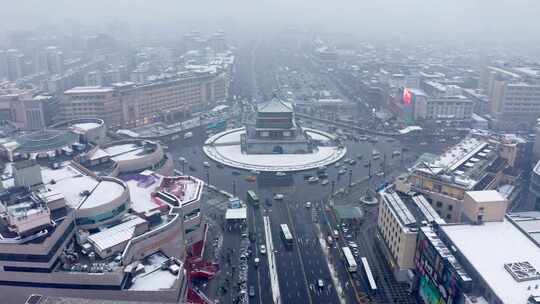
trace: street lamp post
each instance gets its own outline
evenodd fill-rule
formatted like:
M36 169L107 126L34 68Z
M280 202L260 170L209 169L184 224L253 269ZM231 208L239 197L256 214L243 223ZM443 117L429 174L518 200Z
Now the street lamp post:
M207 184L210 185L210 172L209 168L207 168L206 173Z
M371 158L368 162L368 178L371 178Z
M386 154L383 154L383 176L386 177Z
M233 180L232 184L233 192L233 196L236 196L236 180Z
M349 187L352 187L352 176L353 172L352 169L349 169Z
M185 174L185 165L187 161L184 157L180 157L179 160L182 165L182 174Z
M332 196L335 190L335 181L331 181L331 194Z

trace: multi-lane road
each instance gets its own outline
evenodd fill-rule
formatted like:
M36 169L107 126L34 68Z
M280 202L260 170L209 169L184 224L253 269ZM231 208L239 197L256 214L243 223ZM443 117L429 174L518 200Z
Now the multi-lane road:
M255 182L249 182L244 179L250 173L229 168L219 168L214 165L205 169L202 162L207 161L200 148L202 141L195 137L189 141L179 140L168 144L170 151L176 160L180 156L187 158L189 163L196 171L185 172L199 177L205 181L210 177L210 183L245 199L247 190L255 190L260 199L260 208L248 207L248 216L249 230L253 240L250 244L252 255L249 261L248 274L248 286L253 287L255 295L249 299L251 303L268 303L268 299L272 299L270 268L267 256L260 253L260 244L267 245L263 217L267 216L269 220L279 287L281 303L340 303L334 280L331 276L327 261L332 262L346 303L353 303L357 299L355 291L362 291L362 285L355 290L352 286L338 251L332 247L328 252L329 256L325 256L317 234L319 226L324 237L329 233L322 203L331 192L331 184L323 185L319 183L311 184L304 179L304 174L315 174L315 172L292 173L283 179L272 174L260 174ZM364 157L355 165L346 165L351 171L352 182L364 179L369 171L364 165L371 156L372 149L387 154L388 171L400 165L400 160L391 158L391 153L399 148L399 143L395 141L387 141L382 138L376 143L347 141L348 158L356 158L360 153ZM348 174L338 175L339 168L330 165L327 171L329 180L335 182L334 190L347 189L349 182ZM294 236L293 248L286 248L280 235L280 224L288 224ZM355 197L349 200L354 203L362 192L359 187L354 187ZM373 160L373 172L380 169L382 160ZM285 197L283 201L272 200L274 193L282 193ZM379 185L384 177L374 177L375 181L370 185ZM255 256L261 260L257 268L254 264ZM304 207L307 200L312 202L311 208ZM320 288L317 283L319 279L323 280L324 286ZM237 242L231 241L223 247L229 247ZM224 299L235 299L229 296ZM267 199L272 206L266 204Z

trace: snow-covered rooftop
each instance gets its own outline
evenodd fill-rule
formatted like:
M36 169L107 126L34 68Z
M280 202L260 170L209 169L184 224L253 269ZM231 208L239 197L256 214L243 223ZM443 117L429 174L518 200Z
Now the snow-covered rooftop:
M289 113L293 112L293 108L292 105L286 102L276 98L274 98L268 102L259 104L257 108L257 111L263 113Z
M512 221L516 225L523 231L527 233L536 243L540 249L540 211L527 211L525 212L517 212L508 214L508 219Z
M131 160L140 158L147 154L145 148L145 144L131 143L120 144L114 145L104 148L104 151L110 155L112 160L115 161Z
M487 141L475 138L466 138L459 143L429 162L420 162L416 165L415 170L430 175L448 179L449 181L453 180L457 184L470 188L477 182L476 178L472 177L470 173L476 172L476 164L480 164L479 160L488 158L492 150L486 148L489 146ZM469 160L474 159L473 162Z
M74 209L83 208L92 208L102 204L106 204L123 193L124 189L123 185L119 182L107 180L99 180L87 174L75 166L69 163L64 163L57 169L53 169L46 167L42 167L43 182L46 188L55 192L63 194L68 205ZM86 191L88 191L88 195L81 195Z
M175 196L179 201L181 206L196 201L200 198L201 193L203 184L201 180L188 176L176 176L174 177L166 177L162 179L161 184L160 190L166 192Z
M527 280L518 281L506 268L509 264L527 262L538 271L540 267L540 248L511 222L506 219L500 222L487 222L480 225L443 225L441 228L458 250L482 278L493 292L504 303L526 303L529 296L540 291L534 287L540 284L540 275Z
M245 208L239 208L227 209L226 211L225 218L226 220L230 220L247 219L247 208L243 207Z
M84 131L86 131L94 129L100 127L100 124L93 122L88 122L86 123L77 123L72 125L73 128L78 129Z
M129 288L129 290L142 291L150 291L171 289L178 278L181 274L175 275L167 270L162 270L160 265L167 260L167 257L160 253L156 253L147 257L143 263L144 271L133 278L132 284Z
M134 212L138 214L142 214L148 212L158 209L161 206L156 202L155 202L151 196L152 193L156 191L162 180L162 176L154 174L146 178L147 182L141 182L141 179L137 179L135 178L125 181L127 185L129 190L132 203L131 207Z
M132 219L99 232L91 235L88 238L89 242L91 243L102 251L115 246L131 239L134 235L136 226L141 225L147 221L137 216L132 218Z
M474 201L479 203L486 202L497 202L504 201L505 199L502 194L497 191L498 190L484 190L480 191L468 191L466 192Z
M416 223L416 219L410 211L402 200L397 193L393 192L381 192L382 196L385 202L387 202L389 206L395 215L398 219L402 226L408 226L412 225Z
M101 180L103 181L99 181L96 187L92 189L90 194L79 208L83 209L88 208L93 208L102 204L109 202L122 195L125 189L123 185L117 182L110 181L106 180Z
M75 87L64 92L65 94L69 94L96 93L102 93L113 92L114 89L112 87L92 86L83 86L81 87Z
M141 214L146 212L150 212L155 210L167 203L151 195L157 191L164 191L175 196L181 205L190 203L199 199L202 191L202 181L192 177L182 176L168 177L164 177L149 170L149 174L138 174L132 175L124 180L127 185L129 190L132 203L131 207L135 213ZM165 186L163 181L167 181L167 185Z

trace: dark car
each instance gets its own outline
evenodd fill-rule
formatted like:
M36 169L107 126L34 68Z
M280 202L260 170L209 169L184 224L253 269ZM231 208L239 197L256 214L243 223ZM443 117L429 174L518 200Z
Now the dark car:
M328 177L328 173L324 172L322 172L318 174L318 177L322 179L326 178Z

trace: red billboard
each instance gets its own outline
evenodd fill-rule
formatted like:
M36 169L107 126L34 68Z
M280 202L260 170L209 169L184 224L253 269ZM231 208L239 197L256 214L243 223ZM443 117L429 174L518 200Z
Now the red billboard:
M412 103L412 93L409 89L405 88L404 88L403 92L403 96L402 99L404 104L409 105Z

